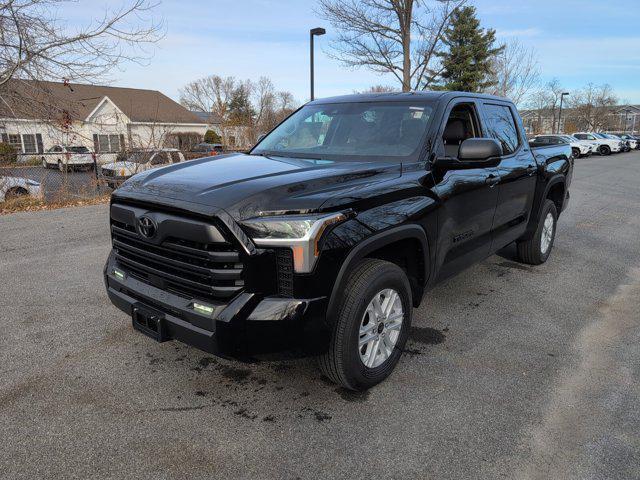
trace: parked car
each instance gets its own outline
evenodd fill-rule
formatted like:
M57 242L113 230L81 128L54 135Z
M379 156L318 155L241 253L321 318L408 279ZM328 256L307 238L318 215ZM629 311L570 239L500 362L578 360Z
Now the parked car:
M597 152L601 155L608 155L612 153L619 153L622 149L622 145L620 141L607 138L599 134L592 132L578 132L573 134L573 136L580 140L586 140L592 142L597 145Z
M27 178L7 176L0 176L0 202L2 202L24 196L41 197L42 195L42 191L40 183Z
M539 135L533 138L529 143L535 146L569 144L572 150L573 157L578 158L582 156L589 156L593 153L594 145L588 141L582 141L569 135L559 135Z
M637 136L632 135L624 133L620 133L622 134L615 134L623 140L629 142L629 145L630 149L640 149L640 138Z
M224 153L224 147L222 144L210 143L199 143L191 148L190 152L197 153L204 153L212 156Z
M84 146L60 145L54 145L41 155L42 166L45 168L57 168L62 172L72 171L77 169L84 170L91 170L94 166L94 160L92 151Z
M179 163L185 161L184 155L179 150L172 148L165 148L161 149L146 149L133 152L128 155L125 160L106 164L100 167L101 178L112 188L115 188L130 177L138 173L174 163Z
M637 144L636 140L628 136L625 136L628 138L624 138L623 139L621 135L613 134L605 134L607 137L620 140L622 143L623 141L624 146L623 150L626 152L636 148Z
M294 337L296 347L319 357L319 367L328 378L349 389L363 390L387 378L398 362L410 332L412 312L432 286L514 242L521 262L536 265L547 261L552 250L558 217L568 204L573 165L569 144L529 148L516 107L501 97L458 92L415 92L403 94L352 95L312 101L291 115L246 154L239 153L170 166L137 175L111 194L110 223L113 248L104 267L105 285L111 302L131 317L134 328L160 342L176 339L213 354L245 358L252 353L252 344L265 349L268 330L281 332L277 339Z

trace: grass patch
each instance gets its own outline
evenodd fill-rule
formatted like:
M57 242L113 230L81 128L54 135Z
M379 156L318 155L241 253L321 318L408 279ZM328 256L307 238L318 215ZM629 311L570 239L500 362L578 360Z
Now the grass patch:
M105 194L88 198L84 198L64 199L47 202L40 198L26 196L8 200L4 202L0 202L0 215L21 212L26 212L46 210L77 206L83 206L100 204L109 202L110 192Z

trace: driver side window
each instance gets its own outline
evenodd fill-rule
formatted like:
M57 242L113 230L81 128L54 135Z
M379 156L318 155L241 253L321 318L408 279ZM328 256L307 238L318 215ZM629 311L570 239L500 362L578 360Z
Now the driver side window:
M442 137L446 156L456 158L458 154L461 143L468 138L479 138L482 136L474 104L463 103L454 106L449 115Z

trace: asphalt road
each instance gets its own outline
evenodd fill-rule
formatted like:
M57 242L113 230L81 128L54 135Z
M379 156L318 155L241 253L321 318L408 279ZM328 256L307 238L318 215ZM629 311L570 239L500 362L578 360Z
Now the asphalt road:
M0 217L0 473L1 478L244 478L579 479L640 479L640 152L578 160L569 208L561 217L554 251L545 266L532 267L514 263L510 248L432 290L415 314L410 343L395 373L384 383L359 396L323 382L311 359L294 359L245 364L216 359L176 342L158 344L132 330L129 319L107 302L100 272L109 248L106 206L96 206Z

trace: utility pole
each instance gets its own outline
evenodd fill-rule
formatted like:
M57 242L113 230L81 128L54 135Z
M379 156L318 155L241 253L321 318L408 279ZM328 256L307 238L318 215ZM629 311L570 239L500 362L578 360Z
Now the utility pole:
M310 30L310 100L313 101L314 99L314 37L324 35L327 31L323 28L317 27Z

